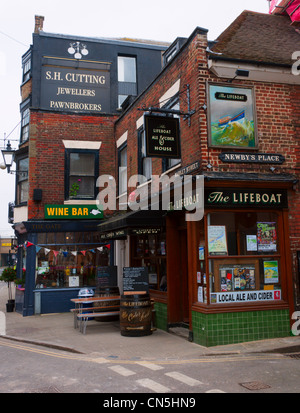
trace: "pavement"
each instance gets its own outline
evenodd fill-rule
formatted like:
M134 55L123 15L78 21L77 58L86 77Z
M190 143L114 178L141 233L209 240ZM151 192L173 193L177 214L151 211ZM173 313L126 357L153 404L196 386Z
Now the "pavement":
M244 355L256 353L300 353L300 336L292 336L284 338L272 339L243 343L212 347L207 348L188 341L182 329L174 329L172 333L156 329L151 335L142 337L121 337L119 321L105 322L89 321L85 335L78 330L74 328L73 313L65 313L41 315L36 315L29 317L24 317L16 312L6 313L7 285L0 281L0 312L5 313L6 327L5 334L0 335L0 338L38 345L80 354L90 355L97 354L97 357L108 359L130 360L139 359L152 361L165 360L192 360L208 356L231 355Z

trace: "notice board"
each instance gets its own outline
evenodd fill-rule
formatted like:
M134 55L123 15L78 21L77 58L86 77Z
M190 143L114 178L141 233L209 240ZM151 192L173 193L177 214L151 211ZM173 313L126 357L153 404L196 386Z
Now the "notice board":
M97 267L97 287L108 287L117 286L117 266L105 266L101 267Z
M123 267L123 288L124 294L145 292L147 293L149 292L149 288L148 267Z

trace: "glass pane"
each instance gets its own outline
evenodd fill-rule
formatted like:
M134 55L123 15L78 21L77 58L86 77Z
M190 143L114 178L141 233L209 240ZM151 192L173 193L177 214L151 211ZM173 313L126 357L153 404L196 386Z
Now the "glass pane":
M132 57L128 57L120 56L118 58L118 81L121 82L131 82L135 83L136 81L136 59Z
M75 176L71 176L70 179L70 194L69 192L70 197L78 198L83 197L94 197L94 190L95 180L94 176L90 177L85 177L81 176L81 178L79 178Z
M94 177L95 170L94 172L95 166L95 155L93 154L79 153L71 153L70 156L70 175L93 175Z

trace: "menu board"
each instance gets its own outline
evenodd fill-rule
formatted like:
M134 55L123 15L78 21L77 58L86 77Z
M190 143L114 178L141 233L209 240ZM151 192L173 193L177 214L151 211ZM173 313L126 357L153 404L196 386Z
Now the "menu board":
M144 292L149 293L149 288L148 267L123 267L123 289L124 293L128 293L132 292L133 294L136 292Z
M97 267L97 287L108 287L117 286L117 266L107 266L103 267Z

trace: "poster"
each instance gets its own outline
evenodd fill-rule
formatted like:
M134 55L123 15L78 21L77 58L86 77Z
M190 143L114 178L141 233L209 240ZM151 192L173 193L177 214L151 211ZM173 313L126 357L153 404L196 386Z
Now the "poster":
M256 235L246 235L246 239L247 251L257 251L257 239Z
M257 225L257 247L258 252L276 252L277 250L277 240L276 223L274 222L258 222Z
M274 284L279 283L279 278L278 261L264 261L263 265L264 269L264 283L267 284Z
M209 109L209 141L211 146L216 146L230 148L255 148L257 144L256 141L256 126L254 100L254 92L252 88L248 88L222 84L208 85Z
M227 243L226 234L226 227L224 226L208 226L208 247L209 255L228 255Z

